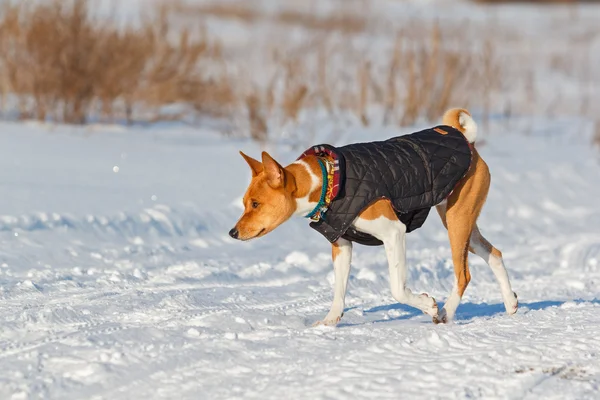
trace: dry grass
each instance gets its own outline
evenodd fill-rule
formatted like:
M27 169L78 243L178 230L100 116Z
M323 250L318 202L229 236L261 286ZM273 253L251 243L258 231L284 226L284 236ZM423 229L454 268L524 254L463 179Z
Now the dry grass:
M497 61L494 47L485 42L480 50L473 54L465 53L460 45L465 39L460 31L449 29L443 32L436 24L428 27L421 26L398 32L390 51L371 55L359 48L353 48L344 42L337 44L332 40L322 39L312 43L303 44L296 50L278 51L272 59L264 61L275 70L265 86L255 85L252 94L252 102L247 104L249 120L248 127L252 137L267 140L270 132L262 132L268 126L277 129L287 124L302 124L299 117L301 110L327 112L332 119L344 119L351 117L366 126L373 124L411 126L421 119L437 121L446 109L455 106L468 107L473 98L481 105L484 112L490 112L490 94L501 86L502 71ZM275 116L279 124L268 125L260 121Z
M596 121L595 122L593 128L592 140L592 144L597 147L600 148L600 120Z
M14 94L18 99L20 116L24 118L49 119L71 123L83 123L98 110L100 119L125 118L131 122L134 107L142 105L152 108L179 102L195 105L196 109L209 112L223 111L226 105L234 101L233 91L223 79L207 79L202 74L202 65L207 61L213 62L218 56L218 46L201 35L195 35L188 29L174 29L167 8L160 8L137 29L130 27L119 28L109 23L94 20L91 16L90 4L87 0L53 1L43 3L28 2L4 5L0 19L0 72L3 94Z
M255 23L260 20L276 23L287 26L298 26L313 31L329 32L334 31L345 33L357 33L365 31L368 21L364 12L356 12L346 2L333 11L324 15L320 15L305 10L285 9L272 13L267 13L259 9L256 2L246 0L231 2L213 2L205 4L178 4L178 10L188 16L212 17L224 20L235 20L247 23Z
M342 11L323 16L292 10L285 10L280 12L275 16L275 20L281 24L290 25L296 25L310 30L321 31L337 31L345 33L356 33L365 31L367 24L367 20L364 16Z
M254 6L245 2L240 1L235 3L229 2L222 3L220 2L205 4L192 5L194 4L180 4L178 7L180 12L199 14L203 16L210 16L223 19L237 20L250 23L258 20L264 18L264 15Z
M302 56L292 55L289 60L278 61L285 67L285 84L281 96L270 94L263 96L270 98L283 97L282 105L286 120L296 120L299 107L321 108L333 115L353 114L365 126L372 123L411 125L421 118L437 121L446 109L454 105L468 106L471 98L489 99L491 91L498 87L501 76L493 46L485 46L476 56L467 54L454 45L464 39L451 29L442 33L437 25L406 30L412 33L399 32L390 52L371 57L359 49L353 50L347 46L327 46L323 42L308 49L302 48ZM368 113L371 108L384 110L383 120L379 121ZM335 58L345 60L341 63L335 64Z
M257 141L262 142L266 141L268 137L267 123L263 114L262 113L263 108L260 100L258 96L254 94L247 96L246 102L246 106L248 114L249 123L250 129L249 133L251 138Z
M482 3L574 3L582 1L583 0L474 0L475 2ZM594 1L598 1L596 0L584 0L589 2Z
M269 140L274 134L305 135L324 119L325 123L408 126L425 120L437 122L445 109L454 106L468 107L472 104L485 121L492 112L508 114L512 112L553 115L560 112L596 117L598 100L593 88L598 78L590 49L597 37L597 28L572 33L568 53L557 48L541 59L534 54L515 65L511 61L511 48L524 38L510 31L495 31L488 25L474 29L462 23L407 22L386 26L374 23L376 16L354 6L360 3L341 1L327 13L311 13L306 9L266 11L256 2L215 2L190 8L174 2L145 11L146 15L137 26L119 26L92 17L93 0L43 0L6 3L0 9L0 106L12 115L16 110L20 117L82 124L91 120L116 121L187 119L192 115L214 115L229 124L228 128L261 141ZM197 16L244 21L249 36L247 42L230 41L227 49L203 29L202 19ZM539 70L549 71L563 79L580 84L589 89L574 99L559 92L541 91L538 75ZM164 105L174 105L175 112L166 115ZM303 27L301 35L289 27Z
M491 93L499 87L503 73L497 62L495 48L488 43L472 54L461 51L465 39L463 30L446 25L444 32L436 24L407 26L398 32L387 48L371 53L364 47L354 46L349 38L366 29L368 18L348 7L321 16L295 11L279 11L268 15L246 3L213 3L194 9L214 17L252 22L267 18L276 24L301 26L317 33L314 38L292 44L273 38L272 47L250 47L251 54L259 54L262 64L252 69L243 56L237 58L208 36L197 19L181 18L183 13L190 18L191 12L180 4L156 8L136 27L120 27L92 18L87 0L49 0L45 2L28 2L4 6L0 20L0 86L3 99L16 97L21 117L83 124L91 119L110 121L156 120L163 118L185 118L190 112L221 117L233 124L244 123L236 127L258 141L268 140L273 130L292 130L317 113L337 121L350 118L365 125L411 125L421 119L438 120L445 109L451 106L467 106L474 97L489 112ZM160 108L171 103L181 105L179 114L163 115Z
M369 88L371 79L370 74L370 68L371 70L370 62L367 61L361 66L359 68L357 80L359 86L358 101L358 106L356 110L356 114L360 119L363 126L369 126L369 119L367 115L367 108L369 101Z
M404 112L401 119L401 125L413 125L418 118L424 116L430 120L434 120L453 104L460 104L466 107L470 98L469 94L478 90L477 83L473 78L478 64L474 62L473 57L455 50L451 50L453 46L446 46L439 28L435 25L429 34L429 42L418 47L412 46L402 46L403 50L399 58L404 61L400 64L400 74L405 84Z

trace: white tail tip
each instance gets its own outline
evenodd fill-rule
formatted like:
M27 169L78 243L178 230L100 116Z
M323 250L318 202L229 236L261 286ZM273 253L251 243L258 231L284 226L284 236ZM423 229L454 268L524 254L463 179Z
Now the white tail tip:
M477 137L478 130L477 125L471 116L466 112L463 111L459 113L458 120L459 125L463 128L463 133L469 143L474 143Z

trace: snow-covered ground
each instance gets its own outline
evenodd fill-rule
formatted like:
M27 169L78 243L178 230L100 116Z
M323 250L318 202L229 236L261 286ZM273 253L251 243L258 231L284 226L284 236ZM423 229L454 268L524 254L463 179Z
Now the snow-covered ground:
M600 156L589 146L588 126L576 120L528 120L494 121L478 147L492 170L492 188L479 225L487 238L502 250L521 306L516 316L505 316L500 293L490 269L477 256L470 256L473 277L453 325L434 325L427 316L393 301L388 288L387 266L383 249L356 246L345 317L337 328L312 327L328 310L332 296L332 271L329 245L301 219L290 221L265 238L245 243L231 241L226 234L240 215L240 199L251 176L237 149L258 156L260 148L251 142L184 127L133 128L44 126L5 123L0 125L0 399L187 399L498 398L597 399L600 388ZM408 236L409 283L414 290L428 292L443 303L453 283L450 250L443 227L433 212L423 228ZM383 138L409 132L386 128L349 128L336 135L336 144ZM289 163L303 150L280 143L269 146L274 157ZM329 141L325 132L314 141Z

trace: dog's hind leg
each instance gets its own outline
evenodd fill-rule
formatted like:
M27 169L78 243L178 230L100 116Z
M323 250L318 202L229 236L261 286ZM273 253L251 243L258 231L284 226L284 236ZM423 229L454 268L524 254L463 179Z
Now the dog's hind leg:
M329 312L323 321L316 322L314 325L325 325L332 326L337 324L342 317L345 305L345 297L350 270L352 251L352 242L342 238L332 244L332 256L334 268L335 284L333 301Z
M517 311L518 307L517 295L513 291L509 279L508 274L503 262L502 253L483 237L476 224L471 235L470 242L470 250L474 253L483 258L492 270L500 286L503 299L507 314L512 315Z
M507 314L513 314L517 311L518 303L516 293L513 292L502 257L502 253L489 242L480 232L476 223L472 231L469 241L469 250L473 253L479 256L488 264L495 276L500 286L502 295ZM445 227L448 228L447 215L447 203L445 202L436 207L436 208ZM487 169L480 164L479 166L484 176ZM485 179L483 179L484 186L483 189L487 192L485 188ZM476 159L480 160L478 155ZM477 163L474 167L477 168Z
M453 289L443 308L440 312L438 318L434 318L435 323L452 321L458 306L471 278L468 263L468 254L471 235L476 226L477 219L485 201L489 189L490 179L489 169L483 160L479 156L475 150L473 154L472 167L463 181L459 183L447 201L445 213L442 206L437 207L443 222L447 226L451 249L455 275L455 281Z
M448 219L448 233L450 238L450 242L454 267L455 279L454 285L452 291L443 308L440 312L438 318L434 318L435 323L444 323L452 321L465 290L471 278L468 263L468 257L469 240L473 226L474 218L463 217L461 218L452 216L449 212Z

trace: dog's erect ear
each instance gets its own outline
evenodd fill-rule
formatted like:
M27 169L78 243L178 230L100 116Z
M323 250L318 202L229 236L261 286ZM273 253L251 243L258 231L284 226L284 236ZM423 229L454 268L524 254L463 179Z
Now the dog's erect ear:
M252 171L252 177L256 177L259 173L263 171L263 166L260 161L248 156L241 151L240 152L239 152L243 158L244 158L250 167Z
M279 188L285 186L285 172L282 166L273 159L267 152L262 152L262 159L264 170L267 176L267 183L273 188Z

